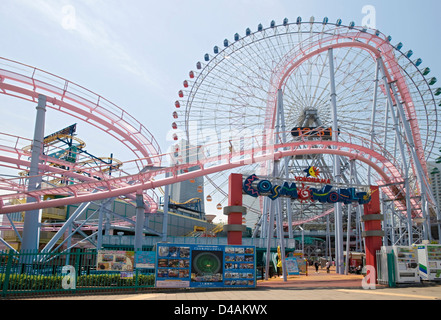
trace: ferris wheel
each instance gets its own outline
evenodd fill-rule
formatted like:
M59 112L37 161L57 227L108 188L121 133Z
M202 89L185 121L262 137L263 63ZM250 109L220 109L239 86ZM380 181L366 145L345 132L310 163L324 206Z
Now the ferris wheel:
M222 45L213 47L213 53L207 53L184 82L173 112L173 127L176 131L175 140L185 139L192 146L205 146L205 157L249 148L250 140L242 137L259 137L263 135L275 135L282 142L322 139L331 131L333 121L337 121L338 141L369 146L395 163L399 171L397 175L404 180L408 177L407 196L411 198L420 197L423 189L428 191L428 162L434 161L441 146L440 129L440 114L437 110L441 88L434 88L436 78L430 76L430 69L423 66L423 60L414 58L412 49L403 50L403 43L392 44L392 38L378 31L356 26L353 22L344 26L339 18L334 24L326 18L317 22L312 16L306 23L299 17L293 24L285 18L280 25L273 21L265 28L260 23L255 31L247 28L242 36L236 32L233 42L226 39ZM292 158L284 166L290 177L301 175L308 166L320 168L322 176L332 178L332 157L319 154ZM349 159L343 159L340 165L342 181L364 185L375 184L382 179L368 167L358 163L355 174ZM226 198L225 188L230 172L221 172L208 177L205 182L213 187L207 194L222 204ZM263 175L270 175L273 169L270 163L246 166L241 169L243 174L257 173ZM296 219L302 220L317 216L326 209L305 210L305 206L300 206L292 211L297 213ZM259 200L255 199L249 207L260 208ZM333 109L332 98L335 97L336 113ZM283 113L277 106L283 100ZM397 197L392 192L389 197Z

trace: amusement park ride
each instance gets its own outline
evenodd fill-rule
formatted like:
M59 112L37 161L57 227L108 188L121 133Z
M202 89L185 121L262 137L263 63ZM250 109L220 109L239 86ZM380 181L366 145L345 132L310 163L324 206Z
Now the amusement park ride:
M139 248L149 215L161 214L166 222L169 202L164 202L163 213L159 212L159 197L156 192L165 186L164 197L168 197L169 185L202 177L206 177L209 200L217 198L221 204L229 195L225 187L231 174L238 173L245 179L255 173L256 179L249 187L258 191L257 181L266 181L267 185L259 184L263 195L273 195L277 190L268 186L297 187L296 197L248 196L244 190L244 206L256 219L252 237L266 239L275 238L293 238L295 229L312 222L334 228L337 268L342 264L344 247L344 224L348 235L354 228L362 243L363 225L363 203L322 200L331 193L330 185L339 190L357 190L370 198L371 186L378 186L384 245L411 244L434 239L434 233L440 234L440 212L430 186L429 162L435 162L441 144L438 112L440 89L433 88L437 78L427 77L431 69L422 67L422 59L414 59L412 50L402 51L403 43L392 45L392 38L377 31L351 24L345 27L340 19L332 24L327 18L317 22L313 17L305 23L300 17L292 24L286 19L279 25L272 21L267 28L259 24L257 31L246 30L244 36L234 34L234 41L225 40L222 47L215 46L211 55L207 53L185 80L173 113L174 141L187 141L188 147L177 144L169 154L163 154L153 135L134 117L102 97L66 80L38 69L1 58L0 93L38 103L34 141L3 133L0 160L5 169L18 171L15 178L3 178L0 211L11 230L22 229L22 250L38 249L39 232L45 228L41 224L39 210L79 204L78 209L61 224L50 226L57 232L42 250L51 251L66 232L70 232L74 222L89 205L101 201L100 210L105 211L110 200L120 199L136 206L135 245ZM125 145L133 154L134 160L124 163L112 158L96 157L84 151L84 143L68 131L44 137L44 114L47 108L63 112L94 126ZM15 225L9 217L18 212L26 212L22 226ZM99 239L103 222L100 218L93 235ZM89 226L86 220L76 226L78 232ZM322 198L314 198L311 190L322 191Z

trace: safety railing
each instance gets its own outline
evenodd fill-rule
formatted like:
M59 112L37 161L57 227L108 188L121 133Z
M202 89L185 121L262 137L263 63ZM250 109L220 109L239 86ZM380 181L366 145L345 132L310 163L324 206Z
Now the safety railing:
M116 292L132 292L148 290L154 288L155 278L154 269L148 269L142 264L139 268L134 265L132 271L125 268L118 269L118 265L110 271L102 268L102 264L98 260L98 255L113 255L123 256L127 253L131 253L130 256L135 257L133 249L113 251L102 251L84 249L73 252L53 253L5 251L0 251L0 297L7 298L22 296L63 295ZM115 262L121 266L124 262L120 261Z
M143 247L153 247L162 242L185 244L221 245L227 245L229 240L225 237L182 237L168 236L165 242L161 237L143 237ZM114 236L103 235L103 245L110 247L133 247L135 240L135 236L125 235L116 237ZM266 248L268 244L268 238L242 238L242 244L246 245L254 246L258 248ZM285 248L295 248L295 238L284 238ZM279 240L275 238L270 239L270 246L273 248L277 248Z
M377 264L377 283L387 285L390 287L394 287L396 286L395 263L393 250L390 254L385 251L380 250L376 252Z

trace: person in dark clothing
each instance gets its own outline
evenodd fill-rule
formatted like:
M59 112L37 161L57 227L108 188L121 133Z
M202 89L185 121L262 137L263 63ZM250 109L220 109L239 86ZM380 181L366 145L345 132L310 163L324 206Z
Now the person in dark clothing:
M314 264L316 271L316 273L319 273L318 268L319 270L319 264L317 260Z

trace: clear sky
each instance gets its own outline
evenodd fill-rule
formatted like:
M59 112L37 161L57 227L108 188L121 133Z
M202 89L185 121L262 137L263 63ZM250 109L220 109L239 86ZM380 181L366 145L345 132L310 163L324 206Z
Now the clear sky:
M268 26L273 19L280 24L285 17L294 22L299 15L305 20L314 15L317 21L327 16L332 23L340 17L345 25L352 21L360 26L365 15L362 11L364 6L371 5L375 8L377 29L392 37L392 44L403 42L404 50L413 49L415 58L422 57L423 65L431 68L431 75L441 79L441 55L439 14L441 10L441 2L436 0L333 0L216 0L39 0L0 0L0 56L34 66L67 79L101 95L124 109L150 130L165 152L171 143L167 138L171 125L174 102L190 70L194 70L196 62L203 60L204 53L211 52L214 45L221 46L225 38L232 40L235 33L244 34L247 27L255 32L259 23ZM35 117L35 106L27 102L0 95L0 131L32 139ZM132 156L123 149L118 149L112 140L99 139L90 134L86 125L79 122L78 133L80 138L87 142L87 151L100 156L108 156L113 152L116 158L128 161ZM49 134L78 121L58 114L54 111L48 111L45 134Z

